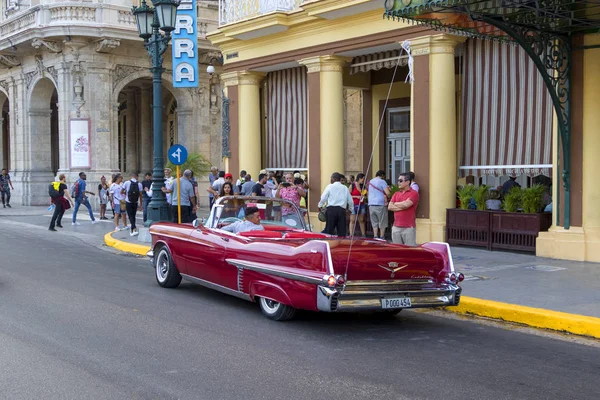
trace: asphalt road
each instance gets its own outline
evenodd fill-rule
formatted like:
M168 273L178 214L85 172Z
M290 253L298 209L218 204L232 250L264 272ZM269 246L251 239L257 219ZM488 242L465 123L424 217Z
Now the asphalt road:
M591 343L578 343L530 334L469 320L442 317L434 313L406 312L388 321L365 316L302 313L297 320L280 324L264 319L256 305L187 283L174 290L158 288L147 260L111 253L68 234L4 224L0 221L0 398L5 399L392 399L600 399L600 347Z

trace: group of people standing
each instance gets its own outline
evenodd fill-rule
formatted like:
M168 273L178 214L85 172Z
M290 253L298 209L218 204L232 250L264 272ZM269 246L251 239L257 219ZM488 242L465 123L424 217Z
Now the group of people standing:
M414 173L408 172L400 174L398 178L398 189L392 196L390 186L385 179L385 171L378 170L375 178L366 183L364 174L358 174L355 181L351 180L350 186L346 187L342 182L343 175L336 172L331 175L331 183L325 188L318 205L320 212L325 211L325 219L326 225L324 233L346 236L346 216L350 214L350 235L354 234L357 217L360 226L362 237L366 236L365 220L367 212L367 206L375 238L384 239L386 229L388 225L388 211L392 211L394 215L394 223L392 229L392 242L405 245L416 246L416 210L419 200L419 187L414 181Z

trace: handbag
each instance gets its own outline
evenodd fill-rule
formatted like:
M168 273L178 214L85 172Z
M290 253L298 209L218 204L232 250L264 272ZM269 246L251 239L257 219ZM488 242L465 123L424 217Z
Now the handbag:
M125 210L126 208L126 201L124 200L119 200L119 203L121 210Z
M326 208L323 208L319 211L318 216L319 221L324 222L326 222L327 219L326 214Z

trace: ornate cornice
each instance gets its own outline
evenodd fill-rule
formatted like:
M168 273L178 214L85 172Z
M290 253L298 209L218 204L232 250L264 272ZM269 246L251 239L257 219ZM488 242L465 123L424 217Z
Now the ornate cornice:
M144 70L146 68L135 66L117 65L114 71L113 86L113 91L121 81L127 77L133 74Z
M217 51L209 51L207 52L199 53L198 56L198 63L201 64L209 64L212 58L216 59L220 59L222 56L221 52Z
M61 44L53 41L48 41L38 38L34 38L31 44L35 49L39 49L43 47L44 47L51 52L56 53L61 53L63 48Z
M0 55L0 64L10 68L13 67L21 65L21 62L19 58L14 56L6 55Z
M120 41L119 39L109 38L104 38L96 42L96 44L95 51L99 53L109 53L113 50L120 46Z
M323 56L313 57L305 59L300 60L299 63L306 66L308 73L325 72L343 72L343 68L352 60L352 58L328 55L329 56Z

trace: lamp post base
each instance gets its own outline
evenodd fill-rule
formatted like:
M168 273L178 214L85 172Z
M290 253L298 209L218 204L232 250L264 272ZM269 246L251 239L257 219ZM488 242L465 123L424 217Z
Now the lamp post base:
M171 214L171 209L169 205L166 201L164 201L157 204L152 202L148 205L147 220L144 224L145 227L150 227L153 223L158 222L168 222L172 221Z

